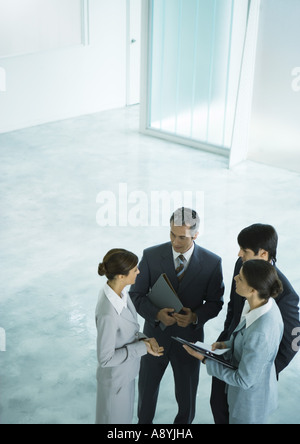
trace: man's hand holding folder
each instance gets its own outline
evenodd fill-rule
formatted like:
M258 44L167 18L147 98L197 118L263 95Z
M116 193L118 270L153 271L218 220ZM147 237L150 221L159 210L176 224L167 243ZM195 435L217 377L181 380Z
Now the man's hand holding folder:
M193 323L197 323L197 315L189 308L184 307L180 301L166 274L162 274L158 280L154 285L149 295L149 297L153 304L157 306L160 310L157 314L156 319L162 323L166 328L177 323L179 326L184 328ZM170 306L173 308L164 308Z
M194 314L190 308L183 307L180 313L174 313L173 317L176 321L179 327L183 327L184 328L191 324L191 323L195 324L197 321L197 316L195 313Z
M189 308L183 307L180 312L181 313L176 313L174 309L167 308L160 310L158 314L157 315L157 319L165 325L167 326L171 326L177 323L180 327L184 328L191 324L191 323L195 323L197 320L197 315Z
M175 318L175 310L172 308L164 308L159 311L157 315L157 320L161 322L166 326L168 326L166 327L174 325L177 322Z

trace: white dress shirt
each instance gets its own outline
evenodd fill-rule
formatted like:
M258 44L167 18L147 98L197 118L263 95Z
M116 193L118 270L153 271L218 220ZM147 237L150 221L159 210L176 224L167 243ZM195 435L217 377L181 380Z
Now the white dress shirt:
M242 321L246 318L246 328L250 327L253 323L266 313L272 309L273 303L275 303L273 298L270 298L268 302L264 305L258 308L251 310L250 307L249 303L246 299L245 303L241 318L241 322Z
M106 296L109 300L119 315L120 315L123 309L128 307L127 306L128 292L124 289L121 293L121 297L106 283L104 287L104 292Z
M190 249L186 252L184 254L176 252L175 251L172 246L174 263L175 269L180 265L180 263L178 259L179 256L183 255L185 259L185 263L184 265L186 270L188 266L191 259L192 255L194 251L194 246L195 248L194 241Z

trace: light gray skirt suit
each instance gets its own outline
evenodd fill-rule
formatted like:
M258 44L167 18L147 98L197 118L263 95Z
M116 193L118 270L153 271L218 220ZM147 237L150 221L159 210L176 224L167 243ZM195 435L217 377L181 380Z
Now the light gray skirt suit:
M127 298L127 306L118 311L106 295L105 288L100 293L95 315L98 335L97 340L98 370L97 368L97 391L96 424L131 424L133 415L134 401L135 379L138 374L140 366L140 358L148 352L145 343L140 340L147 337L139 332L140 327L137 321L137 314L129 296Z
M227 357L231 357L232 364L239 368L235 371L225 367L221 364L208 359L206 362L208 374L228 383L228 400L230 416L230 424L263 424L267 422L268 417L277 407L278 388L275 367L275 360L283 334L283 323L279 308L273 299L270 299L267 305L258 309L261 315L253 319L255 310L248 315L248 319L244 318L234 332L230 340L226 344L230 351Z

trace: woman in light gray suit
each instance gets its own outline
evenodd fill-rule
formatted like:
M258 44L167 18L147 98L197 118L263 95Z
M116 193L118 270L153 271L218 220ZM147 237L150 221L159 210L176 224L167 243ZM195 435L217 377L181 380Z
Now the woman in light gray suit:
M114 249L107 253L103 260L99 265L97 273L101 276L106 276L108 280L100 294L96 310L96 324L98 333L97 344L98 365L97 374L97 391L96 424L131 424L133 415L135 384L135 379L139 371L141 356L149 353L155 356L161 356L163 351L158 345L155 339L149 339L139 331L139 325L137 321L137 313L125 288L128 285L134 284L136 277L139 273L137 256L132 253L122 249Z
M282 291L282 285L275 268L268 262L259 260L251 260L244 263L239 275L235 277L237 294L246 298L245 306L242 314L241 321L228 342L213 343L212 350L221 349L231 349L225 357L230 358L233 365L238 368L235 372L219 363L206 358L188 347L183 347L191 354L206 363L208 374L226 382L228 386L228 399L230 418L230 424L266 424L269 415L277 408L277 383L275 365L275 360L283 334L283 323L279 308L273 299L277 297Z

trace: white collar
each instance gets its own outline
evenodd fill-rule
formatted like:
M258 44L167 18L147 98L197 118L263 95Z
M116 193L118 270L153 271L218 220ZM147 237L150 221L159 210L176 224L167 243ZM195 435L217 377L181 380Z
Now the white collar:
M106 296L109 300L119 315L120 315L123 309L127 307L127 303L128 295L127 291L124 289L121 294L120 298L113 289L106 283L104 287L104 292Z
M250 311L250 306L248 301L246 299L245 303L241 318L241 321L246 320L246 328L250 327L250 325L251 325L262 316L271 310L272 307L274 302L273 298L270 298L268 302L264 305L260 307Z
M176 261L180 255L183 255L188 264L194 251L195 246L194 241L190 249L186 252L184 254L175 252L175 251L172 246L172 249L174 262L176 263Z

